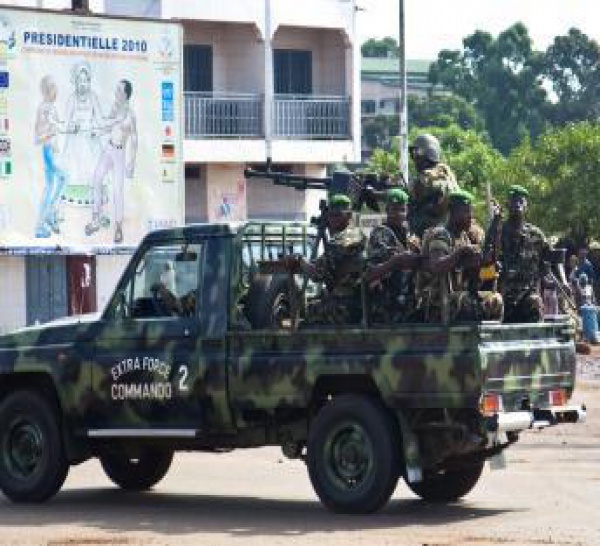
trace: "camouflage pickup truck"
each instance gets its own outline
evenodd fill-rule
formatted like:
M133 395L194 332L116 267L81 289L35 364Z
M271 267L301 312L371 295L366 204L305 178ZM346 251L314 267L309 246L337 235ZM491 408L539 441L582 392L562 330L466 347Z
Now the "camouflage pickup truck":
M280 446L287 457L305 460L316 494L330 510L348 513L369 513L386 505L401 476L412 491L429 502L451 502L465 495L476 485L486 460L497 457L527 429L584 420L586 408L567 405L575 383L575 348L569 320L523 325L488 323L448 326L419 324L393 327L371 326L366 319L360 327L303 327L304 300L319 290L291 274L266 274L261 266L291 252L306 252L314 235L308 225L284 223L245 223L236 225L200 225L151 233L145 238L120 279L111 301L101 315L74 317L24 329L0 337L0 489L15 502L41 502L58 493L71 466L97 456L108 477L123 489L144 490L152 487L166 475L176 450L221 452L237 448Z

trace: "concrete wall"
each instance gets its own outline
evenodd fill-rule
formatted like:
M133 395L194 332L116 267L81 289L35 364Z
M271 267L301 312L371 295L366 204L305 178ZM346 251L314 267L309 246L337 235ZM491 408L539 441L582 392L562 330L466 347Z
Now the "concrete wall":
M244 164L207 164L206 169L206 184L208 211L208 222L232 222L245 220L247 216L246 193L246 182L243 175Z
M26 311L25 258L12 256L0 256L0 334L25 326L26 322Z
M262 93L264 86L264 60L263 45L255 24L228 24L210 23L195 21L184 21L184 43L210 45L213 49L213 91L218 92L255 93Z
M190 168L186 168L185 193L186 194L185 205L185 223L199 223L208 221L208 201L207 188L206 165L195 165Z
M317 95L326 95L347 96L346 81L346 65L344 40L339 32L330 30L280 27L275 34L273 40L273 49L290 49L307 50L312 52L313 70L313 93Z

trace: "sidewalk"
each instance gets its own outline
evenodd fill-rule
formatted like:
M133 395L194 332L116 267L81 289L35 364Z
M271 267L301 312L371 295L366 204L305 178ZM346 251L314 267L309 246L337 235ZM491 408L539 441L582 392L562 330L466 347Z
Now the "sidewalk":
M588 355L577 355L577 379L585 382L600 386L600 345L591 345L591 353Z

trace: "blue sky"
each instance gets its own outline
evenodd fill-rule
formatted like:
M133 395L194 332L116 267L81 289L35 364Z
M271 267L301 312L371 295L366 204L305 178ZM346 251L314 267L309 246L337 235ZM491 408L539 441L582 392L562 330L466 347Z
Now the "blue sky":
M435 59L440 49L460 49L463 38L479 28L496 35L517 21L522 21L528 28L536 49L545 49L556 35L564 34L574 25L596 41L600 41L600 0L404 0L405 6L407 57L411 59ZM357 0L357 5L365 10L357 12L357 26L360 42L370 37L398 36L398 0Z

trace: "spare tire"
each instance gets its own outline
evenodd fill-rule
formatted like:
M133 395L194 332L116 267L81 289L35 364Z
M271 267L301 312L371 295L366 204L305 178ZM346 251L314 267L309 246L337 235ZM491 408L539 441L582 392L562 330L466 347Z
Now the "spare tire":
M257 274L253 278L248 292L246 306L246 315L253 329L278 329L289 327L289 321L291 317L291 308L289 294L289 283L288 276L283 274L267 275ZM299 289L295 287L296 293L296 301L299 301Z

